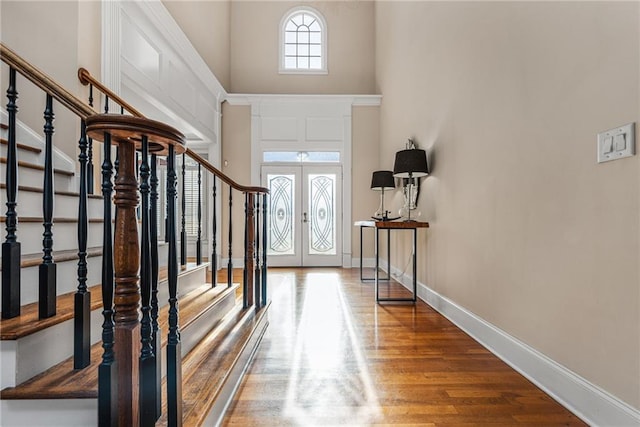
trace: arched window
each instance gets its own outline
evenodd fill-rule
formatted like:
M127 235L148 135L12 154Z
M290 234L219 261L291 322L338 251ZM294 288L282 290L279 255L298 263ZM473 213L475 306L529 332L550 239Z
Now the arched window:
M284 17L281 23L280 38L280 73L302 73L323 74L327 72L326 38L326 22L320 13L314 9L307 7L298 7L289 11Z

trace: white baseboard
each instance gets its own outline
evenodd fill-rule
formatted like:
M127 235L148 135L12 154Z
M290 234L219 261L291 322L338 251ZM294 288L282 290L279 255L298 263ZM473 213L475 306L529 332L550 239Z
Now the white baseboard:
M375 258L364 258L363 261L363 267L370 268L374 268L375 266ZM360 264L360 258L352 258L351 263L351 267L354 268L359 268Z
M244 258L232 258L232 264L234 269L237 268L244 268ZM227 268L229 260L229 258L221 258L219 263L218 265L218 269Z
M431 289L423 283L418 282L418 297L448 319L498 357L591 426L616 427L640 427L640 410L632 407L599 387L595 385L531 347ZM412 285L412 277L396 268L392 268L392 275L409 290Z

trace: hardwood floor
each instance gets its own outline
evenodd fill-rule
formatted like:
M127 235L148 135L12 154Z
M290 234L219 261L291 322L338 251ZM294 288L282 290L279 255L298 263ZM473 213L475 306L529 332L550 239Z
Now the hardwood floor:
M270 324L252 365L224 421L224 425L374 425L479 426L483 425L580 426L584 423L420 300L415 305L378 305L374 303L373 283L360 283L358 269L275 269L270 269L269 286L272 303L269 315ZM388 292L403 294L405 290L393 283Z

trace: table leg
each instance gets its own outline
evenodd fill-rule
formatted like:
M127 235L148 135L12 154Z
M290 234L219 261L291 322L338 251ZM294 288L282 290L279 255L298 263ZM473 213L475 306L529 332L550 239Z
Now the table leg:
M391 281L391 274L390 255L390 235L391 229L387 229L387 279L385 280Z
M417 228L414 228L413 231L413 302L416 302L417 292Z
M363 275L363 228L364 227L360 226L360 274L360 280L364 282Z
M375 227L375 270L374 275L375 281L375 285L376 301L380 300L379 299L379 247L378 249L379 241L379 229Z

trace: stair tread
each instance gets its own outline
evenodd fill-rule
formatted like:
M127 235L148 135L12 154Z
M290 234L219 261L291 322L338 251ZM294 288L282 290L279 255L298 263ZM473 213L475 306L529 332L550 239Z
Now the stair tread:
M32 163L18 160L18 166L32 169L37 170L44 171L44 166L39 165ZM75 172L68 171L56 168L53 169L54 173L71 177L75 175ZM6 157L0 157L0 163L7 163Z
M102 355L102 340L91 346L91 364L85 369L73 370L73 356L25 382L15 387L6 388L0 392L0 399L58 399L81 398L97 398L98 369ZM231 287L219 286L212 288L210 284L204 284L179 299L181 328L185 328L193 321L192 317L201 315L196 308L209 307L223 299L227 294L235 291L237 284ZM168 305L161 308L159 312L159 327L163 331L162 346L166 345L168 325ZM96 293L100 293L98 288Z
M30 146L22 143L17 143L16 145L18 149L21 149L26 151L30 151L38 154L42 152L42 149L35 147ZM8 140L4 138L0 138L0 144L7 145L8 145Z
M0 319L0 340L16 340L73 318L74 302L75 291L58 296L56 303L57 310L55 316L43 319L39 319L38 312L38 302L31 303L21 307L21 315L10 319ZM100 289L100 285L95 285L88 288L91 293L91 310L99 308L102 302Z
M34 192L42 194L44 189L36 187L18 185L18 191ZM79 197L79 193L75 192L67 191L61 191L57 190L53 193L56 195ZM88 197L94 199L103 199L103 196L99 194L88 194ZM0 183L0 189L6 189L6 183Z

